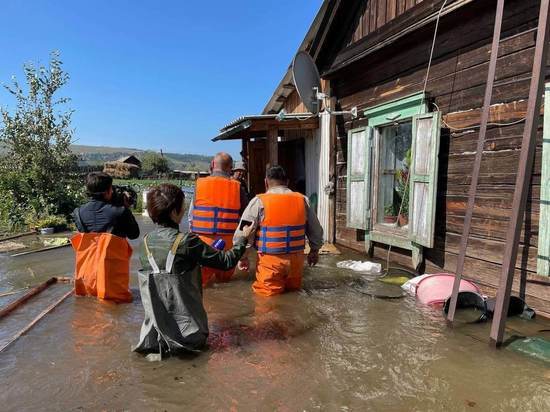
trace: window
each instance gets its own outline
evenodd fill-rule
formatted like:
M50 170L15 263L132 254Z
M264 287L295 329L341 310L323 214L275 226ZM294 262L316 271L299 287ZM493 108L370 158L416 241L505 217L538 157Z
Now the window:
M545 276L550 276L550 82L545 85L543 137L541 176L540 201L539 233L538 242L537 265L537 274Z
M378 167L379 185L376 223L395 225L404 228L408 226L408 195L409 175L412 140L412 121L407 121L378 128L380 146Z
M348 217L348 226L365 230L367 244L373 241L392 245L412 250L417 259L421 259L421 246L433 248L440 126L440 112L427 113L424 94L420 93L392 102L367 109L364 114L368 119L368 127L350 130L348 137L348 190L347 195Z

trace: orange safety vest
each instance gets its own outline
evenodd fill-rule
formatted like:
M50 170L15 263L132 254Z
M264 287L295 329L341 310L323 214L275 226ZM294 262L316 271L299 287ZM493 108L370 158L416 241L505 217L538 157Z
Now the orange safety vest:
M75 294L82 296L96 296L101 299L112 300L118 302L132 302L132 296L129 290L129 280L130 260L132 249L127 240L109 233L78 233L70 240L76 253L75 276Z
M286 254L303 252L305 245L305 237L306 213L304 196L299 193L293 192L288 193L267 193L258 195L264 208L264 217L258 228L256 239L256 245L259 253L270 254Z
M215 176L204 177L197 180L196 184L191 226L191 231L195 233L212 235L221 234L233 234L238 227L241 204L240 203L240 183L235 180L227 178Z

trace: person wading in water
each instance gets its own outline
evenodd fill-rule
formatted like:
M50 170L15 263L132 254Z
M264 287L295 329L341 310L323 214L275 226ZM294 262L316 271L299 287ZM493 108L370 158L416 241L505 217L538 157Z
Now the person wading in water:
M132 250L126 238L135 239L139 237L139 227L129 207L129 199L124 195L123 199L116 199L118 204L114 204L113 193L112 177L102 172L91 172L86 179L86 188L91 201L72 212L79 233L70 240L76 253L75 282L75 294L83 296L96 296L101 299L112 300L118 302L129 302L133 299L129 289L129 267Z
M214 157L211 166L211 175L204 178L199 178L196 182L194 199L189 212L189 218L191 231L197 234L205 243L212 244L221 238L225 244L225 250L229 250L233 243L233 235L238 225L241 214L248 203L248 198L244 188L240 182L231 178L233 159L229 154L221 152ZM204 286L214 281L225 282L230 280L234 273L234 269L226 271L204 267L202 271L202 280Z
M249 239L249 244L254 244L258 252L258 260L256 272L256 279L252 287L255 293L262 296L270 296L301 288L304 263L305 258L304 253L306 236L309 242L310 251L307 257L308 264L313 267L318 261L318 252L323 243L323 230L314 212L309 206L308 199L300 193L291 191L288 187L288 180L285 170L280 166L273 166L267 170L265 179L266 193L256 196L250 203L243 213L242 222L253 222L254 231ZM238 265L241 270L248 271L249 267L248 258L244 258ZM244 235L241 231L237 230L234 238L239 238Z
M225 251L218 250L206 243L195 233L180 234L178 227L185 213L183 192L177 186L169 184L161 184L150 191L147 196L147 210L151 218L158 226L155 230L144 237L140 252L140 259L142 268L139 272L139 283L145 317L141 330L139 343L132 349L138 353L152 354L152 358L161 358L166 354L204 349L209 332L206 312L203 305L202 296L201 266L223 271L234 268L246 249L247 238L253 230L251 226L244 227L241 236L236 238L233 247Z

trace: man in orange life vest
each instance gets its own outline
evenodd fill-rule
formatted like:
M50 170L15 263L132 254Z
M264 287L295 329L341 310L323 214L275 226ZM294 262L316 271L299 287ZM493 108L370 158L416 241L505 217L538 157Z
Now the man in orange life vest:
M219 152L213 159L211 165L211 175L205 178L199 178L196 182L194 200L189 211L190 230L198 235L204 242L211 244L221 237L225 242L224 250L230 250L233 244L233 235L238 226L239 219L248 202L248 198L240 182L231 178L233 163L233 159L228 153ZM204 286L215 280L220 281L229 281L234 274L234 270L224 271L206 267L202 267L202 281Z
M306 235L309 241L310 251L307 257L308 264L313 267L318 261L318 252L323 243L323 230L314 212L309 206L308 200L304 195L292 191L287 187L288 179L284 170L281 166L273 166L267 170L265 179L266 193L256 196L249 204L243 213L242 220L252 222L258 230L249 237L249 244L255 244L258 251L258 262L256 272L256 280L252 287L255 293L264 296L270 296L301 288L303 270L305 257L304 252ZM249 263L247 258L242 258L239 264L240 270L248 270ZM240 229L236 232L235 237L242 236Z

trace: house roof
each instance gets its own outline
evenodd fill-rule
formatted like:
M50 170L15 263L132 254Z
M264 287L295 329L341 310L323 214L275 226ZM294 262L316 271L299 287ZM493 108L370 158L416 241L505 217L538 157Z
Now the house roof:
M303 114L285 114L283 118L279 118L278 114L267 114L242 116L229 123L221 129L219 134L212 139L212 141L239 139L257 137L265 137L267 129L274 128L280 130L317 129L319 124L317 115Z
M341 0L324 0L319 10L296 53L300 51L307 51L315 58L323 41L326 30L321 30L327 28L334 12L340 4ZM291 66L291 62L284 75L267 104L263 110L262 114L277 113L282 109L284 103L284 98L288 97L295 89L293 81Z
M474 0L434 0L421 2L414 13L404 13L396 18L391 24L386 24L361 40L345 47L342 53L332 56L336 59L330 62L329 66L323 68L322 77L329 77L338 71L405 37L427 25L432 24L439 18L453 12L462 7L474 2ZM360 1L325 0L319 10L297 52L307 50L317 64L323 63L319 61L320 54L325 45L329 46L330 39L326 39L342 29L342 16L351 16L354 12L354 8ZM296 89L293 83L291 64L287 70L264 109L262 113L278 113L284 106L285 99Z
M137 157L133 155L128 155L130 156L125 156L120 158L115 161L124 163L131 159L134 159L141 163L141 162Z

